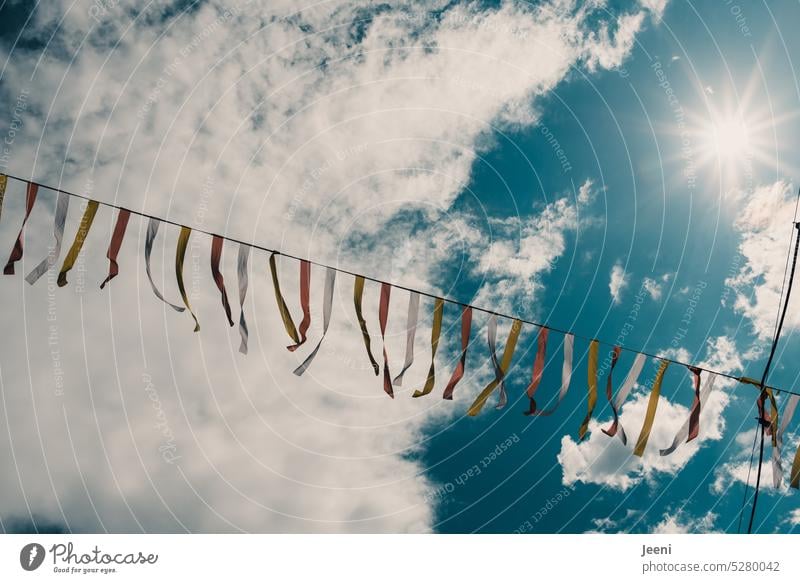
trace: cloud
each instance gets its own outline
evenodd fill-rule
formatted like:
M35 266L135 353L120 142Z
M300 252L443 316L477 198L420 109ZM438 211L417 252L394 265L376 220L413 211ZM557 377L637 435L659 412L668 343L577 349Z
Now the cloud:
M537 290L536 278L566 249L565 236L577 226L576 202L561 198L516 218L489 216L482 223L453 209L492 133L537 122L536 102L577 70L619 67L644 23L640 7L612 17L601 7L577 7L558 1L535 6L509 2L489 9L476 4L394 2L391 6L364 2L314 4L300 9L292 2L255 3L214 0L186 9L185 3L112 2L95 11L75 9L69 1L39 3L25 44L0 49L7 63L0 92L9 104L25 94L26 107L7 161L13 172L118 204L380 277L390 276L434 291L441 285L441 267L456 251L474 248L488 283L480 295L494 305ZM426 363L419 358L398 398L390 402L370 372L352 308L352 280L340 275L330 334L310 372L300 380L290 372L302 354L287 354L262 254L253 254L247 308L251 331L251 354L239 356L237 334L224 325L217 292L208 286L208 242L195 232L186 268L202 331L193 337L183 316L164 309L141 279L142 226L132 220L120 260L122 273L102 295L93 286L108 267L104 255L113 217L105 209L98 215L72 286L62 291L44 280L34 288L4 280L2 327L26 338L3 353L3 375L6 416L1 430L14 441L0 450L0 465L17 469L0 477L0 516L24 522L32 514L75 531L427 532L433 525L423 467L409 455L422 447L423 426L453 413L437 399L415 400L406 397L424 379ZM40 210L53 202L45 192L27 231L25 262L45 255L52 219ZM155 274L169 298L177 298L170 261L176 233L166 227L159 235ZM394 360L403 351L404 293L393 293L387 349ZM20 216L20 189L6 196L0 248L10 248ZM298 311L296 263L281 260L281 279L294 314ZM312 339L319 338L320 270L314 270ZM235 283L235 246L226 246L223 266L230 292ZM367 286L365 313L376 314L376 288ZM410 237L403 221L414 213L420 237ZM174 447L180 459L170 464L162 454ZM74 227L80 209L74 204L67 224ZM591 187L584 185L577 198L590 199ZM53 35L45 51L36 44ZM431 323L423 317L420 339Z
M655 280L649 277L645 277L642 284L644 288L653 300L657 301L661 299L663 290L662 285Z
M621 297L624 290L629 286L630 274L626 274L622 265L618 261L612 268L610 273L609 290L612 298L615 304L619 304L621 301Z
M652 534L667 534L708 533L716 532L714 529L714 524L718 516L710 511L701 517L692 517L680 510L677 514L668 513L664 514L662 520L653 527Z

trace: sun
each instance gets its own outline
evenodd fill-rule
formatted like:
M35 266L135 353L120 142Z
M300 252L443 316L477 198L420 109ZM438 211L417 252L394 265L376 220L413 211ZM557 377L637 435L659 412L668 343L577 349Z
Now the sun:
M706 146L710 149L721 164L737 164L745 161L752 157L750 138L750 130L746 121L739 115L734 113L717 120L713 120L707 125L705 138Z

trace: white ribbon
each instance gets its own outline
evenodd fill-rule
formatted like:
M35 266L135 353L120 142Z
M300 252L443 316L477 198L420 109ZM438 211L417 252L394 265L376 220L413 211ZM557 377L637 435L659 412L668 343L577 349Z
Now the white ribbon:
M248 339L249 335L244 313L244 305L248 284L248 260L251 249L250 245L244 243L240 243L238 251L237 264L237 274L240 304L240 309L239 328L241 339L239 351L243 354L247 354L248 350Z
M643 354L637 354L631 367L618 393L614 402L614 406L621 417L621 408L637 381L646 362L647 356ZM621 422L618 417L618 434L623 444L627 444L627 437Z
M490 314L487 325L487 338L493 365L495 370L495 379L498 381L500 393L496 409L502 409L507 404L507 397L504 384L504 375L496 354L497 318L496 314Z
M773 479L773 484L775 488L781 488L782 480L783 471L781 457L781 450L783 439L783 435L793 416L799 400L800 400L800 395L791 395L788 400L784 410L780 426L776 435L776 444L772 451Z
M160 223L159 219L150 218L146 234L145 249L145 258L146 272L153 291L158 298L178 312L183 312L185 307L173 304L165 299L158 289L153 280L151 272L150 259L153 245Z
M328 267L326 272L323 296L323 331L322 336L314 349L303 362L303 363L294 370L295 375L300 376L307 370L317 353L327 332L330 323L332 310L332 303L334 292L336 273L335 269Z
M677 449L682 443L686 442L689 434L690 422L691 416L689 416L674 437L672 443L668 448L660 450L660 455L665 456L669 455ZM706 380L706 382L700 392L699 398L700 404L701 413L711 392L717 376L715 373L710 373Z
M420 298L420 293L411 291L409 298L407 321L407 336L405 357L405 361L402 369L398 375L394 379L393 384L401 387L404 374L412 365L414 358L414 344L419 312Z
M571 334L565 334L563 345L562 381L556 404L551 408L540 412L534 413L539 416L549 416L555 412L568 392L570 386L573 369L574 336Z
M49 269L54 265L60 255L66 218L68 209L70 196L60 191L57 197L54 222L54 233L55 245L48 254L26 277L26 281L32 285Z

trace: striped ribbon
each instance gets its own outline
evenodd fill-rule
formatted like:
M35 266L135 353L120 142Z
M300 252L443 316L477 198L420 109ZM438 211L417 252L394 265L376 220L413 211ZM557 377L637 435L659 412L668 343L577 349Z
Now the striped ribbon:
M286 332L295 343L299 343L299 337L285 301L282 295L277 271L276 260L277 251L270 254L269 263L276 301Z
M48 254L26 277L26 281L32 285L49 269L54 265L57 260L61 250L66 218L68 210L70 198L66 193L59 192L57 196L56 206L54 216L54 222L53 233L55 244Z
M67 285L67 274L73 267L80 253L99 207L98 201L89 201L83 214L74 240L65 258L58 276L57 283L59 287L63 287Z
M336 269L328 267L326 273L323 296L323 333L317 345L300 366L293 371L295 375L300 376L307 370L317 353L327 332L330 323L332 311L332 304L336 274Z
M390 397L394 398L392 386L392 381L389 369L388 356L385 338L385 334L388 318L389 304L390 306L391 285L387 283L382 283L381 286L379 308L379 324L383 346L384 368L383 382L384 390Z
M535 414L537 407L535 399L535 394L540 384L543 373L545 363L547 342L549 329L545 327L541 327L537 339L537 349L532 370L532 376L531 381L525 392L529 399L529 410L524 414L529 415Z
M431 362L425 384L422 390L416 390L412 396L416 398L429 394L433 390L435 382L435 356L438 349L443 317L444 301L442 298L436 298L434 304L433 317L433 321L431 333Z
M28 182L26 196L26 212L16 240L4 270L4 275L13 275L15 272L14 264L23 257L23 240L24 228L30 215L36 200L38 192L38 185Z
M246 355L248 351L248 338L249 334L244 312L244 304L248 286L248 260L251 249L250 245L244 243L240 243L238 251L237 262L237 276L239 293L240 309L239 328L241 340L240 345L239 352Z
M392 383L397 386L401 386L405 372L410 368L414 360L414 344L419 312L420 298L420 293L411 291L409 297L408 311L406 329L407 332L405 358L403 367Z
M220 270L220 264L223 246L223 238L218 235L213 235L212 242L210 260L211 269L213 278L221 295L221 300L228 322L231 327L234 325L231 315L231 310L224 282L224 278Z
M587 413L579 429L579 440L583 440L588 430L588 426L594 410L597 400L598 367L599 353L599 342L593 339L590 344L588 367L588 386Z
M631 367L623 383L618 392L613 404L613 408L619 413L626 399L636 384L646 362L647 357L643 354L637 354ZM625 431L618 416L617 416L611 426L607 429L602 431L609 436L618 435L623 444L627 446L627 436Z
M505 406L507 399L504 386L504 379L509 369L518 338L522 327L521 321L517 319L514 320L503 352L502 361L498 363L496 351L497 315L490 314L487 325L487 337L493 365L495 369L495 377L478 396L468 410L468 416L476 416L482 409L491 394L499 384L501 393L496 409L500 409Z
M659 366L648 402L647 408L643 425L633 452L635 456L642 457L644 453L651 432L660 398L660 393L664 375L669 365L669 361L663 359Z
M570 386L573 367L574 337L571 333L564 336L563 347L562 382L557 398L556 404L552 407L542 411L536 410L531 410L525 413L526 415L545 416L550 416L556 411L568 392ZM536 406L535 401L531 402L532 407Z
M610 370L606 385L606 393L607 399L612 409L613 421L609 430L602 429L603 433L611 437L615 434L619 424L619 411L615 404L613 397L613 388L612 377L613 371L618 361L621 351L620 346L614 346L612 350L611 357L612 357Z
M696 438L699 434L699 413L696 422L694 435L692 434L693 416L691 413L690 415L678 431L675 436L671 444L668 448L660 450L660 455L663 456L669 455L673 452L683 443L687 443ZM694 377L696 392L697 410L701 411L711 393L717 377L716 373L710 373L707 378L704 384L697 395L697 388L700 384L699 374L695 374L694 367L689 367ZM694 404L692 410L694 412Z
M781 487L782 481L783 469L781 455L781 451L783 443L783 436L785 431L794 415L797 405L800 400L800 395L790 395L788 400L784 408L780 426L777 432L776 443L772 450L773 484L776 489Z
M198 332L200 328L199 322L190 305L185 288L183 277L183 268L186 250L188 245L189 238L191 234L191 228L183 226L180 231L176 248L176 261L175 265L177 282L181 296L186 307L194 319L195 325L194 332Z
M117 258L119 253L131 213L125 209L120 209L118 213L116 222L106 256L109 260L109 271L108 275L100 286L102 290L109 281L118 275L119 271L119 266L117 262Z
M288 350L293 352L307 341L307 332L310 326L311 321L310 302L310 291L311 265L309 261L305 260L300 260L300 300L303 317L299 326L299 331L300 339L293 345L287 346Z
M354 287L354 303L356 314L358 320L366 350L375 375L379 375L379 367L373 356L370 345L370 336L367 327L366 321L363 316L363 295L365 280L364 276L355 276Z
M157 234L160 225L160 221L154 218L150 218L146 234L145 245L145 260L146 274L156 297L178 312L183 312L185 308L167 301L161 293L155 283L152 276L151 269L151 256L153 244Z
M461 357L443 393L443 398L447 400L452 400L454 389L457 384L462 378L465 372L466 360L471 331L472 313L472 308L469 306L463 306L462 310L461 325Z

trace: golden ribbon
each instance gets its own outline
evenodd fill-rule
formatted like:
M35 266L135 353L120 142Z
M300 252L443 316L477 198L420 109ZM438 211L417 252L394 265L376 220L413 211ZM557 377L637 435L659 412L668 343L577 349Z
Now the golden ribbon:
M178 285L184 304L191 314L195 322L194 332L198 332L200 329L199 323L189 303L183 279L183 266L187 247L191 231L189 227L182 226L177 243L176 252L176 276Z
M2 210L7 183L7 176L0 173L0 216L2 216Z
M660 364L654 381L652 390L649 399L644 422L635 447L633 453L634 456L642 457L646 447L654 421L656 411L660 397L661 388L664 375L669 363L667 360L662 360Z
M496 369L495 379L490 382L478 396L470 407L467 413L470 416L476 416L481 410L495 388L504 381L505 375L508 372L512 358L522 326L522 322L516 318L512 325L504 350L500 365ZM493 354L493 360L496 361L496 357Z
M799 445L794 458L793 463L791 470L790 477L790 486L795 489L800 489L800 445Z
M363 316L362 303L363 305L363 295L365 280L364 276L355 276L354 289L354 300L355 310L362 334L363 339L369 359L376 377L379 373L379 367L371 351L370 344L370 338L365 320Z
M283 321L286 332L295 343L299 343L299 337L287 306L282 295L279 282L275 257L278 253L274 252L270 255L269 262L275 296L279 311Z
M96 201L89 201L81 219L79 227L74 240L64 261L57 279L57 283L60 288L67 284L67 273L72 269L87 236L100 204Z
M412 396L416 398L429 394L433 390L435 382L435 357L438 347L442 325L444 304L444 300L436 297L433 314L433 322L431 334L431 362L425 385L422 390L415 391Z
M778 417L779 417L777 404L774 395L773 390L765 386L764 391L769 398L772 412L771 416L769 420L770 423L768 432L771 436L772 445L774 448L777 444L777 433ZM750 384L760 388L761 386L761 382L755 379L748 377L740 377L738 380L743 383ZM761 408L764 406L761 403L761 397L760 395L758 400L759 410L759 415L762 414Z
M579 431L579 440L583 440L587 432L590 420L597 402L598 371L599 349L599 342L593 339L590 344L588 367L588 407L587 414L581 424Z

